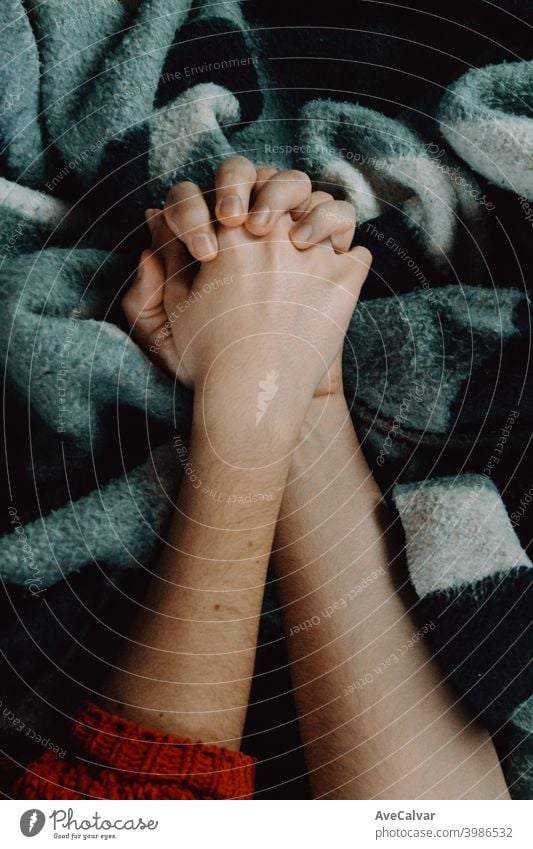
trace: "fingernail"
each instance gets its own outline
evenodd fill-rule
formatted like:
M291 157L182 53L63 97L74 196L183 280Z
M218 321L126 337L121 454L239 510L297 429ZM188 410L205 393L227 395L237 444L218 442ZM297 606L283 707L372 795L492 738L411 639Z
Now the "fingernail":
M216 247L213 241L209 235L205 233L201 233L194 236L191 241L192 253L198 259L209 256L216 253Z
M295 228L291 231L291 235L292 239L304 243L309 242L312 234L312 226L309 224L303 224L300 226Z
M221 217L236 217L242 215L244 211L242 202L240 197L236 195L230 195L223 198L219 206L218 212Z
M271 213L269 207L265 206L260 206L252 210L253 221L261 227L267 226Z

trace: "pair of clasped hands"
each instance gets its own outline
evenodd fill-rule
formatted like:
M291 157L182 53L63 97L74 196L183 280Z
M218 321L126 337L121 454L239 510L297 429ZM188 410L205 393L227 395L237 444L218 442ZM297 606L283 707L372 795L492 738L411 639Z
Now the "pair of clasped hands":
M323 191L313 191L309 177L301 171L257 168L247 159L237 155L222 162L216 174L214 190L204 192L192 182L180 182L169 191L163 210L147 209L146 218L152 237L152 247L141 254L137 276L122 302L134 338L155 361L208 403L212 387L223 381L232 410L251 424L255 422L254 387L268 374L275 374L280 387L263 422L298 428L313 397L342 392L341 357L344 336L371 263L371 254L363 247L351 247L355 228L354 206Z

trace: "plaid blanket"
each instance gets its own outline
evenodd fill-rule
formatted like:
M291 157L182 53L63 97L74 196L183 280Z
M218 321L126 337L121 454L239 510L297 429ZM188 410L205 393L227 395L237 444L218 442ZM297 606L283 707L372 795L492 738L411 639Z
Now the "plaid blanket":
M387 21L356 2L349 25L279 28L275 10L266 26L261 3L142 0L136 12L115 0L48 0L44 3L3 0L0 9L4 54L0 77L0 225L1 356L5 371L5 448L8 501L3 516L0 563L3 585L5 693L12 712L39 726L47 712L62 720L57 681L72 680L98 620L99 649L121 630L115 604L126 591L125 570L151 566L166 528L181 469L171 440L187 433L190 421L190 394L154 368L130 338L118 305L148 237L143 221L144 208L161 205L170 186L184 177L209 186L219 161L236 151L259 163L304 168L317 184L355 203L359 225L356 240L373 251L374 265L347 335L344 359L346 391L369 463L404 527L408 570L433 647L451 681L493 732L513 796L532 796L533 712L531 661L531 562L526 551L530 541L532 396L530 282L533 253L533 61L525 60L518 23L513 44L480 51L484 63L467 58L461 42L453 64L439 57L429 25L404 45L408 14L392 7ZM280 626L267 593L261 639L280 642ZM436 68L432 80L409 69L429 51ZM3 726L13 733L12 719L4 711ZM486 24L495 28L496 3ZM532 17L528 2L518 11ZM258 663L270 662L261 648Z

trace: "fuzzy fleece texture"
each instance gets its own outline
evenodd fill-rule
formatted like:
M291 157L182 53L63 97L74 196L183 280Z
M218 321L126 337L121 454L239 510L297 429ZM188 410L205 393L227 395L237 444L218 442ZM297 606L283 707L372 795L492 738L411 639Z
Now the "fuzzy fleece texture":
M117 611L126 571L150 569L170 514L182 467L171 440L188 435L190 394L154 368L130 338L119 304L147 238L143 209L161 204L170 186L184 177L208 186L221 159L238 151L260 164L301 167L317 182L356 204L359 226L356 240L372 249L375 262L347 335L344 359L346 390L368 461L405 527L409 576L435 629L428 635L454 683L497 735L511 792L520 797L532 796L531 645L524 612L532 566L525 550L530 541L522 505L530 487L532 407L529 289L533 259L533 64L515 51L482 48L485 66L442 64L429 31L411 30L435 60L435 79L425 90L412 81L410 53L401 38L410 13L391 9L390 21L368 21L368 4L355 4L351 30L261 27L261 4L141 0L136 14L114 0L77 5L67 0L32 3L3 0L0 10L4 54L0 76L0 226L1 360L5 369L7 488L0 552L7 636L2 644L13 709L37 726L58 704L54 676L65 674L64 657L87 640L96 616L103 630L120 631L109 610ZM267 594L261 640L273 646L280 638L280 623ZM401 80L384 78L391 34ZM307 65L286 60L288 54L310 57ZM497 31L496 4L486 24ZM460 627L469 639L454 637ZM12 733L11 719L0 719Z

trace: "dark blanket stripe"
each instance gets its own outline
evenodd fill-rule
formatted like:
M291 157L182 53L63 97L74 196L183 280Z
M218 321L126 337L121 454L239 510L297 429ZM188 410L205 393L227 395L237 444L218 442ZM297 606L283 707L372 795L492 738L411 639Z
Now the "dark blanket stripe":
M431 633L431 641L440 661L460 693L464 693L476 712L493 729L499 728L521 702L528 698L533 690L533 661L531 654L533 596L532 569L519 566L506 575L496 574L471 584L429 594L420 601L420 615L425 622L433 622L437 626Z

